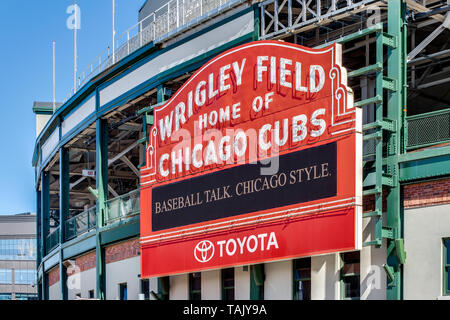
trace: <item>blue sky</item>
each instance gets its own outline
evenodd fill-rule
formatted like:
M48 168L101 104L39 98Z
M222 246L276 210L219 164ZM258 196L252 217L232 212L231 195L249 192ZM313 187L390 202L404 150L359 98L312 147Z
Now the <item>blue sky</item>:
M66 12L68 6L72 5L74 0L42 0L36 1L0 0L0 151L0 214L12 214L26 212L35 212L34 168L30 165L35 141L35 117L32 111L33 101L52 101L52 40L56 40L56 98L59 102L66 97L73 83L73 30L67 29L66 22L69 16ZM81 28L78 32L78 70L82 70L112 42L112 0L77 0L81 13ZM116 0L116 32L119 34L137 23L138 11L145 0Z

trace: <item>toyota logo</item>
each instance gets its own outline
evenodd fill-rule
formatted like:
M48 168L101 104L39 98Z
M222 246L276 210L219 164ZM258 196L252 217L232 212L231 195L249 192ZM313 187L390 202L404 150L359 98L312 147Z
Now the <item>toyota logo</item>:
M197 244L194 250L194 256L197 261L201 263L205 263L212 259L212 258L214 254L214 246L212 242L207 240L203 240Z

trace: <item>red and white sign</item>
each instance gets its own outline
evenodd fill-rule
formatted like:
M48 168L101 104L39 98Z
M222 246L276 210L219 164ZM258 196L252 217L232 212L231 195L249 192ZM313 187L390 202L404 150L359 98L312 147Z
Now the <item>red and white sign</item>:
M151 131L146 166L141 169L141 277L152 277L334 252L353 250L361 248L362 142L360 109L354 108L352 91L348 88L346 71L341 65L341 47L337 44L321 49L313 49L277 41L258 41L234 48L218 56L199 69L174 95L167 103L154 109L154 125Z

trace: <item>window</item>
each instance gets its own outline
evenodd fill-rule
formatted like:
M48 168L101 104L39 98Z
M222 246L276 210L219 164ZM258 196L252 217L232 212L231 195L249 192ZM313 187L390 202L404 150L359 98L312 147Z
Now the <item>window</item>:
M235 269L233 268L228 268L226 269L222 269L221 273L222 275L222 299L228 301L235 300Z
M444 239L444 254L443 259L444 263L443 267L444 275L443 280L444 278L443 293L445 295L450 295L450 279L449 275L450 265L450 239Z
M0 284L12 284L12 270L10 269L0 269Z
M170 277L168 276L164 277L162 277L158 278L158 295L161 300L169 300L170 296Z
M193 273L189 274L189 299L192 300L201 300L201 274L202 273L198 272L197 273Z
M0 260L36 260L36 239L0 239Z
M12 294L10 293L0 293L0 301L3 300L12 300Z
M38 298L37 294L21 293L16 293L15 295L15 299L18 300L38 300Z
M360 255L359 251L355 252L341 253L341 299L351 299L356 300L360 298Z
M297 259L293 261L293 265L294 273L293 278L294 282L293 289L294 289L293 296L293 300L311 300L311 258L303 258L301 259Z
M95 297L95 291L93 290L89 290L88 295L89 295L89 299L94 299Z
M141 294L144 294L144 298L145 300L149 300L150 298L150 292L149 279L142 279L141 282Z
M17 269L19 270L14 270L15 284L20 284L31 285L36 283L36 271L31 269L27 269L23 270Z
M119 300L127 300L127 283L121 283L123 284L119 284Z

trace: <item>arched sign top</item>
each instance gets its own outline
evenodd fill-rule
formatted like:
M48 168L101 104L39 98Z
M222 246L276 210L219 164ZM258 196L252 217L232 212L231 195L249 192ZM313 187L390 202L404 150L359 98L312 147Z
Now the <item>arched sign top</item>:
M308 145L354 129L354 120L353 95L346 82L346 71L341 65L341 47L337 43L322 49L312 49L277 41L259 41L240 46L227 51L207 63L188 79L184 85L163 105L154 109L154 125L147 154L147 170L144 169L143 176L151 178L143 181L143 185L157 181L169 180L216 168L221 168L240 162L250 162L260 158L261 153L267 156ZM241 130L245 132L249 129L256 130L257 141L244 151L239 149L236 155L224 155L223 145L236 140L242 145L242 135L235 137ZM275 148L267 148L271 139L271 129L276 128L275 134L287 131L287 140L279 137L282 143ZM177 161L180 154L186 164L179 170L172 170L173 164L180 167ZM274 117L281 115L285 117L279 122L273 121ZM209 152L210 157L206 159L199 154ZM297 126L300 121L300 128L296 131L289 128ZM209 137L200 145L194 141L204 140ZM233 136L226 133L233 131Z
M342 49L337 43L322 49L313 49L278 41L257 41L233 48L210 60L188 79L166 103L154 109L154 124L151 130L145 168L141 168L141 225L142 277L160 276L334 252L353 250L360 248L362 176L361 110L354 107L352 90L347 87L347 72L342 66Z

